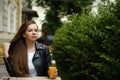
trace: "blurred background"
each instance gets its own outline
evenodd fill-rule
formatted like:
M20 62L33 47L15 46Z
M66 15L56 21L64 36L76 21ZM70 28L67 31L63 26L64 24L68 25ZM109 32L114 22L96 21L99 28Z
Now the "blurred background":
M23 22L27 20L33 20L37 23L38 27L39 36L37 41L46 45L47 45L52 55L52 58L56 60L59 76L64 80L120 80L120 76L119 78L120 72L120 39L119 34L120 36L120 26L119 28L120 22L120 0L0 0L0 63L1 65L0 70L1 68L0 76L4 75L5 71L4 64L2 57L2 51L1 47L2 43L10 41L16 33L22 23Z
M92 6L91 11L96 13L97 11L97 4L101 2L101 0L90 0L86 1L80 0L76 1L72 0L38 0L0 0L0 34L0 54L2 53L1 46L2 43L10 41L13 37L19 28L22 23L23 22L27 20L33 20L38 24L39 32L39 41L45 44L50 45L51 45L53 37L55 32L63 23L68 22L68 18L71 14L76 13L82 14L82 9L87 12L87 6Z

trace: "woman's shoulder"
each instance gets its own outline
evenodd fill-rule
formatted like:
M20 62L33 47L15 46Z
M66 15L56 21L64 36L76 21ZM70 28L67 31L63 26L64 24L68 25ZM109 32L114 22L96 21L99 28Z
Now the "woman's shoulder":
M48 47L44 44L42 43L40 43L36 41L36 47L38 48L40 48L43 49Z

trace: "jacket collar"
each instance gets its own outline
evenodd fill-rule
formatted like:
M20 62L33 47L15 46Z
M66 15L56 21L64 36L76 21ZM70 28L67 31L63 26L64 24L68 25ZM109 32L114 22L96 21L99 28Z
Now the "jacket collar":
M38 58L39 58L38 52L36 52L43 49L43 48L42 44L37 42L37 40L35 43L36 51L34 56L33 59Z
M35 45L36 49L43 49L43 47L41 43L38 43L36 40Z

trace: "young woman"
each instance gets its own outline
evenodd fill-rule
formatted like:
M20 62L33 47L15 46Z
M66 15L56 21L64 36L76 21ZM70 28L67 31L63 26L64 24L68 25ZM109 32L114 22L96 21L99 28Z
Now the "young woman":
M38 28L35 22L33 21L25 21L27 22L23 23L15 36L9 43L4 43L3 46L4 59L6 67L7 70L10 76L19 77L37 76L48 76L48 66L51 62L51 59L50 54L48 48L44 45L37 42L36 41L37 37L38 39Z

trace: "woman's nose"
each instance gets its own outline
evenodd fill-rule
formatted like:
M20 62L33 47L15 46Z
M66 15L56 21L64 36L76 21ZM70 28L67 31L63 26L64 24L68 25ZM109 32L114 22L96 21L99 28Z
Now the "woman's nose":
M35 31L31 32L34 34L37 34L37 32Z

